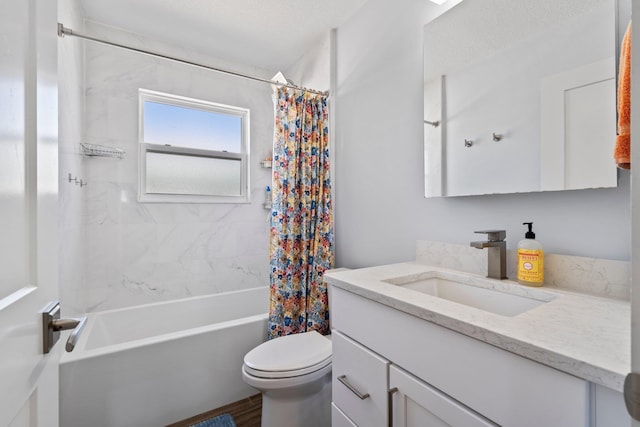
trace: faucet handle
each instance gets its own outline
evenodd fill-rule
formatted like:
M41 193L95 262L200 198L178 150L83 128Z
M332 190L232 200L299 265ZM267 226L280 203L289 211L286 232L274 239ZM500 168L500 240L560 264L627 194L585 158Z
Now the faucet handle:
M488 240L491 241L502 241L506 239L506 231L504 230L483 230L481 231L474 231L474 233L485 234L489 235L488 236Z

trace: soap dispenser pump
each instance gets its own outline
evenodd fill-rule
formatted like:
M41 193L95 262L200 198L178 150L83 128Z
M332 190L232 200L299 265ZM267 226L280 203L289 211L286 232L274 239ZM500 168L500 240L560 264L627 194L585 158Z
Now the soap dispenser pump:
M523 225L528 225L528 230L525 234L525 238L518 243L517 250L517 279L520 284L538 287L542 286L544 281L544 253L542 244L535 239L535 234L532 230L533 222L524 222Z

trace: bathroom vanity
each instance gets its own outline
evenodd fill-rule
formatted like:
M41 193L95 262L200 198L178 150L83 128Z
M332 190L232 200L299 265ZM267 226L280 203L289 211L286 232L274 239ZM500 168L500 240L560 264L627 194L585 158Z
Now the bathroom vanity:
M487 279L483 276L415 263L405 263L362 269L330 272L324 277L330 288L333 341L333 383L332 426L515 426L519 427L556 426L622 426L630 424L622 396L622 384L630 365L630 310L627 302L550 288L532 289L513 282Z

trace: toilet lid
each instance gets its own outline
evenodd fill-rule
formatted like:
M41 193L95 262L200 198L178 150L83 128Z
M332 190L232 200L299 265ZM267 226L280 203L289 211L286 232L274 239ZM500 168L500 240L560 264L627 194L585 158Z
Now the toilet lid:
M313 372L324 367L330 363L332 348L331 341L315 331L294 334L270 340L256 347L245 355L244 362L246 371L253 375L264 378L278 378L298 376Z

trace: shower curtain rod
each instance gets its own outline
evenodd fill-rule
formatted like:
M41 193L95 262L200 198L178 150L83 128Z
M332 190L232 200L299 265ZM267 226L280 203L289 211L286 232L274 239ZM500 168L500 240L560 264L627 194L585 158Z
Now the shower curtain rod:
M58 23L58 37L71 36L111 46L132 51L177 62L217 72L243 78L270 84L281 87L286 87L305 91L316 94L327 96L329 95L329 91L319 91L287 83L283 83L276 81L249 75L214 67L183 59L173 57L159 53L145 50L112 42L81 34L71 29L66 27L62 24Z

